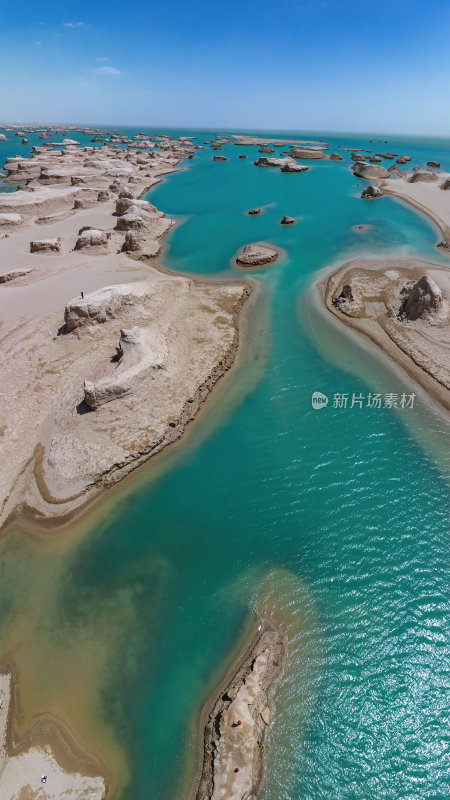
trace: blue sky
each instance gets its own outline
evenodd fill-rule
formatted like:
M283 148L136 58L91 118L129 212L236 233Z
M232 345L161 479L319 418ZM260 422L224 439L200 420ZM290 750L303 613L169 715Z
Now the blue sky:
M112 124L310 130L380 131L447 135L450 131L450 0L269 0L216 3L212 0L108 1L64 3L47 0L40 4L29 0L0 0L2 43L2 68L0 72L1 118L10 121L52 121Z

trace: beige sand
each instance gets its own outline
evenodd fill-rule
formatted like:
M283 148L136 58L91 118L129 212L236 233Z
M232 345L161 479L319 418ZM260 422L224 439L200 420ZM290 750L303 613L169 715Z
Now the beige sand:
M0 797L4 800L82 800L101 800L106 796L107 788L105 778L100 775L88 777L77 772L66 771L59 763L48 743L22 749L17 745L13 747L12 720L12 697L13 681L11 673L0 672ZM47 778L45 782L40 781L43 776Z
M0 240L0 259L10 280L1 285L0 298L1 371L3 377L1 395L0 526L19 513L35 519L64 518L179 437L219 379L232 366L238 345L238 315L251 290L249 282L204 282L167 274L149 264L161 250L160 240L173 223L149 203L136 199L162 175L176 168L181 158L194 152L190 141L164 141L164 151L147 153L104 146L100 149L73 147L61 152L39 147L29 160L11 159L6 162L10 182L28 174L27 189L0 197L0 213L19 213L22 221L5 222L6 234ZM114 359L123 328L127 354L118 364ZM64 308L73 323L65 327Z
M415 259L375 260L355 259L345 264L330 276L318 284L327 309L343 322L367 336L424 388L439 405L448 412L450 408L450 272L440 265ZM397 317L402 298L401 290L409 282L414 282L424 275L430 276L441 290L443 301L440 312L423 319L403 320ZM353 300L333 304L345 285L351 286Z
M450 173L439 172L437 182L426 182L418 181L411 184L408 180L413 173L406 173L403 178L385 180L379 183L384 192L392 195L410 204L433 220L441 230L443 237L442 249L450 252L450 189L445 190L441 188L450 177Z

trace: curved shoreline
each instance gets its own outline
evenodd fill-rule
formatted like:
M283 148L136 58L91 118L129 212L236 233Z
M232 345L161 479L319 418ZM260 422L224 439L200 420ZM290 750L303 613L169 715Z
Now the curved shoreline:
M385 194L406 204L433 222L440 232L443 238L443 242L448 243L444 247L440 242L435 245L440 251L450 256L450 243L448 240L450 237L450 222L447 222L432 209L424 203L413 197L398 190L400 185L399 181L389 181L383 180L381 184L382 189ZM438 186L439 191L443 191ZM444 173L443 177L448 173Z
M270 619L261 618L256 632L247 648L228 673L204 708L202 717L205 721L203 745L203 765L198 788L195 795L196 800L217 800L225 796L230 800L239 800L243 797L250 800L257 795L263 776L263 759L265 728L270 722L268 692L280 672L285 645L281 631Z
M15 710L16 675L12 662L4 666L0 665L0 785L1 791L19 790L29 784L38 784L38 775L49 771L48 797L57 800L62 789L54 784L60 780L64 781L66 787L64 793L68 800L87 800L88 797L100 800L108 800L113 790L113 783L100 762L83 748L63 722L52 715L46 715L35 721L25 735L20 738L16 737L14 720Z

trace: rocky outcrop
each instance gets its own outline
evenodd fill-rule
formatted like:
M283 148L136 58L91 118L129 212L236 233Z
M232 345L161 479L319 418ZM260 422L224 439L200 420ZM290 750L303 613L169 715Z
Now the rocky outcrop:
M397 176L401 177L402 173L397 164L393 164L388 168L388 172L389 172L391 176Z
M261 213L261 209L259 208L253 208L255 209L251 209L246 213L251 216L259 215Z
M366 157L359 153L355 152L351 153L350 158L353 162L357 162L361 161L365 163ZM378 158L378 160L382 160L380 159ZM373 157L376 158L378 157Z
M96 247L102 247L106 246L111 234L112 233L95 229L87 229L78 237L75 245L75 249L78 250L85 248Z
M289 157L302 160L317 160L326 159L327 155L321 150L294 145L290 145Z
M304 165L300 165L295 162L292 163L290 160L286 159L286 163L281 167L281 172L286 173L299 173L308 171L310 169L309 166Z
M353 302L354 300L352 288L350 284L344 284L340 292L336 292L332 300L333 306L338 307L348 302Z
M329 155L329 160L335 161L339 161L343 160L342 156L341 155L336 153L333 153Z
M219 156L215 155L217 156L213 156L213 161L218 161L222 162L223 161L227 161L227 157L223 156Z
M380 163L381 161L381 160L380 156L376 155L374 155L369 159L370 163Z
M279 255L278 251L274 248L264 244L256 243L252 243L243 247L236 257L236 262L240 267L251 268L267 265L276 261Z
M440 168L440 162L434 161L432 160L427 162L427 166L431 168L436 169Z
M108 403L130 394L139 385L144 373L159 369L164 369L168 358L167 335L166 327L162 325L154 325L147 328L142 328L135 326L128 330L121 330L119 344L116 350L116 358L118 363L113 376L103 378L96 382L84 381L84 391L85 403L91 410L95 410Z
M254 161L254 165L260 167L276 167L283 168L286 164L290 164L297 167L295 160L292 158L275 158L263 156Z
M404 155L402 155L397 159L396 163L399 164L405 164L411 161L411 157Z
M441 184L440 188L443 190L450 190L450 177L449 177Z
M401 293L403 296L399 311L399 318L410 320L428 318L440 310L443 302L442 293L440 289L432 278L427 275L423 275L415 284L410 284L403 288Z
M60 238L48 238L50 239L36 240L30 242L30 253L44 253L46 254L51 253L61 253L61 246L62 242Z
M280 222L281 225L289 225L294 224L295 221L294 218L293 218L289 216L283 216L283 217Z
M382 166L374 164L369 164L360 161L355 163L353 170L353 174L358 177L368 180L375 179L383 179L389 177L389 171Z
M136 301L137 288L125 284L114 286L106 287L90 294L86 297L78 297L66 304L64 315L65 327L67 331L73 331L83 326L101 324L112 318L126 306Z
M383 192L379 188L372 185L370 185L364 189L361 194L361 199L374 199L379 198L383 196Z
M408 183L423 182L434 182L438 180L438 176L434 172L430 170L418 170L413 173L408 179Z
M237 666L231 679L220 690L208 713L204 735L204 756L202 772L196 800L255 800L263 775L263 747L266 727L270 724L270 703L268 691L279 673L284 652L284 642L280 631L268 620L263 620L257 636Z

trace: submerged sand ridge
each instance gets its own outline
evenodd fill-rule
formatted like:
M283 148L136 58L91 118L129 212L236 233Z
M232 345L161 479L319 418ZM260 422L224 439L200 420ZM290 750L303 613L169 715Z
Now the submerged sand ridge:
M174 170L182 157L193 154L191 141L163 139L161 151L120 150L110 146L95 148L69 147L63 151L38 147L29 159L11 159L7 161L8 179L15 180L19 172L27 177L27 185L13 194L0 195L0 211L9 215L13 207L21 218L1 227L7 232L0 240L0 259L6 264L3 319L1 447L10 457L2 459L0 470L1 509L0 525L20 510L38 519L63 516L73 511L179 437L217 381L232 365L238 346L238 319L241 307L250 294L249 282L216 283L163 274L136 261L156 256L161 249L160 240L173 224L161 211L138 197L163 174ZM69 295L69 285L83 287L88 272L87 286L95 291ZM132 283L115 283L110 280L131 272Z

